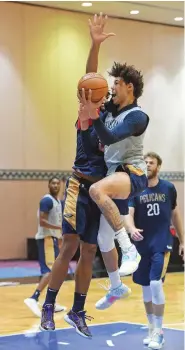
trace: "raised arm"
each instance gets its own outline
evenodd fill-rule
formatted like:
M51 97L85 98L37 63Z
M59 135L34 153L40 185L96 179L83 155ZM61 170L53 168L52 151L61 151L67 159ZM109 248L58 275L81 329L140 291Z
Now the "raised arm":
M103 15L101 12L99 16L95 14L93 19L92 22L89 18L89 24L90 34L92 41L91 47L89 53L86 66L86 73L95 72L97 72L98 68L98 57L101 43L105 41L108 38L116 35L113 33L105 33L104 30L108 17Z

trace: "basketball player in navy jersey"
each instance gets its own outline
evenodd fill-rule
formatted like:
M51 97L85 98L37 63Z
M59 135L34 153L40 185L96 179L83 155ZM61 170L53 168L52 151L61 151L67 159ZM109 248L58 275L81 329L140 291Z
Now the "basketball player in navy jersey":
M82 143L82 129L88 123L90 133L94 131L91 121L83 122L78 121L76 126L77 128L77 143L76 156L73 168L74 172L69 178L66 184L66 188L64 202L62 226L63 238L62 248L53 266L50 280L44 305L42 311L41 330L55 330L55 323L53 317L56 298L60 288L65 280L67 273L69 264L77 249L80 243L81 248L80 257L75 274L75 285L74 302L72 308L64 318L68 323L76 328L77 333L85 337L91 337L91 333L86 323L86 319L92 319L85 315L84 307L87 294L92 276L92 265L96 251L100 217L100 213L99 209L89 196L89 188L92 183L105 176L106 170L102 152L99 148L99 141L96 134L93 133L93 141L88 148L89 157L84 151ZM116 275L109 275L111 280L111 284L114 289L119 288L119 298L128 296L129 292L129 288L122 283L119 275L118 264L118 258L115 262ZM120 209L123 215L126 209L121 205Z
M51 268L53 264L59 253L59 241L61 241L62 237L61 227L62 223L62 204L59 196L61 181L56 177L52 177L49 181L48 185L49 191L40 201L38 213L38 230L35 238L37 243L38 248L39 262L42 277L35 291L31 297L25 299L24 302L29 308L36 316L41 317L41 312L38 303L40 295L48 284L50 278L51 272ZM64 311L66 308L57 304L55 306L55 312Z
M150 349L161 349L164 342L164 338L162 330L162 326L165 302L165 298L162 283L164 280L173 244L173 237L170 232L171 220L175 228L179 241L179 253L184 258L184 239L182 223L177 205L177 193L174 185L168 181L161 180L158 175L162 162L160 156L153 151L145 155L145 160L147 165L148 181L148 188L144 190L141 194L130 200L129 205L131 224L135 223L135 226L140 228L144 231L131 234L131 237L134 241L141 258L138 269L133 275L134 282L142 286L143 294L143 299L149 324L149 331L148 335L143 341L144 345L148 345Z
M100 140L104 147L104 157L108 171L106 177L92 185L89 190L91 197L97 205L116 234L122 232L123 242L123 250L124 260L122 264L122 270L125 276L137 270L140 259L140 256L125 230L127 227L127 216L122 219L116 205L112 199L121 199L125 200L134 196L141 192L147 187L147 176L146 165L143 158L143 143L145 132L149 122L149 118L141 109L137 104L137 99L142 95L144 86L142 73L134 67L126 64L114 63L109 74L114 78L114 83L112 87L112 99L106 106L106 112L101 118L97 111L101 104L102 100L95 104L91 100L92 91L89 91L88 99L86 99L84 89L82 89L82 96L78 95L80 101L83 109L78 117L82 120L86 120L90 117L93 121L93 125ZM97 72L98 62L98 56L101 43L107 38L115 34L112 33L106 34L104 28L107 19L100 14L100 16L95 15L92 23L89 19L90 34L92 39L92 43L87 64L86 72ZM91 142L89 135L89 143Z

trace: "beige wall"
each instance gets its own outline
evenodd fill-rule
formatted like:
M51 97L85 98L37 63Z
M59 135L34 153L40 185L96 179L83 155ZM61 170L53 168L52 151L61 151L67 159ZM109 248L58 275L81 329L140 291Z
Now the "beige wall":
M27 257L26 244L26 238L35 237L37 230L37 211L41 197L47 193L48 181L22 181L0 181L0 197L3 201L1 199L0 213L1 211L0 220L0 234L1 238L0 251L0 259L22 259ZM61 183L61 199L63 192L63 183Z
M77 113L76 85L79 79L84 73L86 60L90 42L87 23L88 15L66 12L14 3L0 2L0 169L46 170L70 170L75 153L75 134L74 125ZM183 171L182 137L182 121L183 115L182 104L183 38L183 29L115 19L110 19L107 31L115 31L116 36L103 44L100 56L99 71L106 74L106 70L111 67L114 60L125 61L135 65L144 72L145 80L145 92L140 102L151 118L149 129L146 135L145 150L153 150L159 152L163 158L163 171ZM0 181L0 197L3 201L0 207L0 234L2 238L0 248L0 259L15 258L26 258L26 237L34 236L36 229L36 212L40 198L47 190L47 181L21 181ZM181 212L183 207L183 182L177 182Z

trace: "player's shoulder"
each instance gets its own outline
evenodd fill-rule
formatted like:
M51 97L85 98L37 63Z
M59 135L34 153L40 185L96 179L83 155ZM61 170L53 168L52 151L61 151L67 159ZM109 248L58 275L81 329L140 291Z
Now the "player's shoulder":
M140 107L136 106L138 107L133 107L130 111L128 115L129 116L133 118L134 117L145 120L149 120L149 117Z
M43 196L40 201L40 204L44 204L53 205L53 200L51 195L47 194Z
M158 180L160 181L160 185L166 188L170 189L174 189L175 187L173 183L167 180L162 179Z

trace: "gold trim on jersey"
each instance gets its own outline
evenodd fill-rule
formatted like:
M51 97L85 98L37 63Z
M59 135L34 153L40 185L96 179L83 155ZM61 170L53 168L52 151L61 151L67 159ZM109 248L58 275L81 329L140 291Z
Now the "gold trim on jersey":
M130 164L125 165L125 168L128 168L131 173L137 175L137 176L141 176L145 174L142 169L136 167Z
M163 279L165 277L166 273L170 258L171 252L167 252L165 253L164 254L164 260L163 269L161 275L161 279Z
M78 180L72 177L69 180L69 181L66 193L66 197L64 207L63 218L71 225L74 230L76 230L76 215L77 203L79 192L80 182L79 184Z
M55 260L55 258L54 243L52 237L48 237L50 236L44 238L44 248L45 260L45 264L50 268L51 268Z

